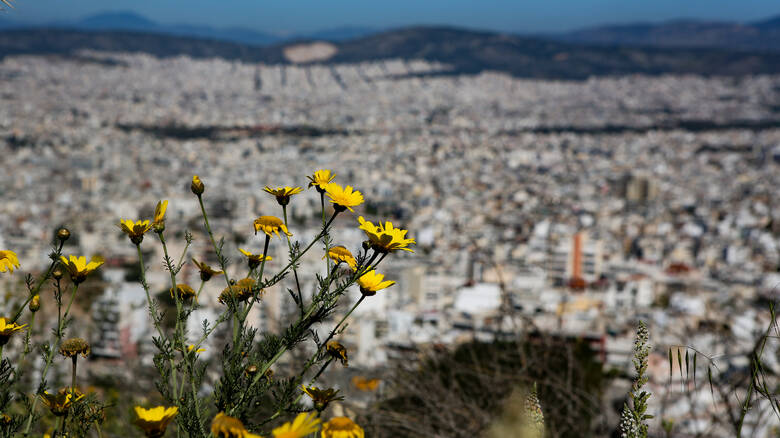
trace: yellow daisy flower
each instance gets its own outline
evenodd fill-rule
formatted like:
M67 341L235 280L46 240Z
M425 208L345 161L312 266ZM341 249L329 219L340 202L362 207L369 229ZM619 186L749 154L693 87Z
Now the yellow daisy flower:
M267 185L264 189L264 191L275 196L277 201L280 205L284 206L288 204L291 196L301 192L304 190L300 187L290 187L288 186L276 188L271 188Z
M354 376L351 382L358 390L366 392L374 391L378 388L380 381L379 379L368 379L362 376Z
M276 233L277 237L280 237L279 232L280 230L288 236L292 236L285 225L282 220L274 216L261 216L254 221L255 234L261 230L267 234L268 236L272 236L272 233Z
M192 260L195 265L199 268L200 274L200 278L204 281L208 281L214 276L223 274L224 272L220 270L216 270L204 262L200 262L193 257Z
M56 395L45 392L40 395L42 401L50 410L55 416L63 416L67 414L69 409L72 404L82 399L85 395L75 388L72 390L66 387L59 390Z
M174 406L172 407L158 406L150 409L146 409L136 405L134 409L137 416L134 422L145 434L148 438L161 438L165 433L166 429L169 424L178 413L178 407Z
M354 257L350 251L346 247L342 246L335 246L328 249L327 256L336 263L343 262L347 263L353 271L357 269L356 261Z
M163 200L158 202L155 209L153 222L152 226L154 227L156 232L162 232L165 227L165 216L168 204L168 200Z
M265 256L265 257L261 254L254 254L247 251L243 249L239 248L239 251L247 258L248 264L250 269L254 269L261 264L263 260L268 261L274 260L271 256Z
M361 293L367 296L371 296L375 295L377 291L384 289L393 285L396 281L383 281L384 277L383 275L378 273L374 270L370 270L361 276L357 281L357 282L360 287Z
M317 191L321 193L325 193L325 186L332 181L335 177L334 173L327 169L316 170L312 176L306 176L310 181L308 186L309 188L313 186L316 187Z
M199 353L205 352L207 350L204 348L199 348L195 350L195 346L196 345L192 344L187 347L187 351L188 353L193 351L194 349L196 354Z
M346 417L335 417L322 425L321 438L364 438L364 430L350 419Z
M60 256L61 263L69 272L73 283L78 284L84 281L88 275L101 266L104 262L103 258L98 256L93 256L88 264L85 257L83 256L78 257L71 254L67 260L64 256Z
M203 194L205 190L205 186L204 184L200 179L198 175L194 175L192 179L191 186L191 190L195 195L199 196Z
M250 433L239 419L231 417L221 412L215 416L212 422L211 429L211 434L218 438L262 438L257 435Z
M4 317L0 317L0 346L7 344L11 337L14 333L23 329L27 326L27 324L21 325L14 323L12 323Z
M8 271L13 273L15 267L19 269L20 265L17 254L12 251L8 250L0 250L0 272L4 272Z
M344 397L337 395L339 391L332 388L324 389L320 389L314 386L308 386L301 385L302 391L308 395L312 399L315 409L320 412L324 410L330 402L344 399Z
M377 251L382 253L386 253L399 250L415 252L407 246L411 244L416 244L415 239L404 237L408 231L398 228L394 228L392 222L388 221L383 225L380 223L377 225L365 220L361 215L358 219L360 225L359 229L363 230L370 242L372 248Z
M326 194L334 205L334 209L339 212L348 209L352 212L354 212L353 207L363 203L364 199L361 193L350 186L343 188L339 185L335 183L328 183L325 187Z
M125 219L121 219L119 225L118 225L123 232L128 235L132 243L136 244L136 245L141 243L143 239L144 235L151 227L149 220L138 221L134 222L131 220Z
M281 426L274 429L273 432L274 438L302 438L319 430L320 420L315 413L300 413L293 421L292 423L288 422Z
M347 349L340 343L335 341L327 342L326 349L327 353L333 358L339 360L344 367L348 366L348 356Z

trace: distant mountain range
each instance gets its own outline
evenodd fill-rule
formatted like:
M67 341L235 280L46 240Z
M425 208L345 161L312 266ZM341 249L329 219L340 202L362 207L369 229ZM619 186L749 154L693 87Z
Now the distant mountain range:
M748 23L692 20L677 20L659 23L638 23L596 26L564 33L531 35L518 33L526 36L585 44L594 44L616 46L673 47L696 48L722 48L748 50L780 50L780 16ZM156 22L136 13L127 11L101 13L76 20L36 24L14 21L0 14L0 31L10 29L51 28L96 31L125 31L148 32L210 39L252 45L271 45L294 40L323 40L337 42L369 36L384 31L376 28L356 26L345 26L315 32L294 34L285 36L239 27L218 28L208 26L185 24L164 24Z
M697 47L738 49L743 50L765 50L780 51L780 15L770 19L749 23L700 21L694 20L678 20L661 23L639 23L601 26L583 29L568 33L549 36L559 40L590 44L597 44L615 46L680 47L692 48Z
M365 36L377 32L377 29L365 27L348 26L322 30L316 32L282 36L239 27L218 28L207 26L184 24L164 24L156 22L134 12L119 11L102 13L71 21L59 21L43 24L31 24L18 21L6 20L0 14L0 30L18 29L49 28L94 31L126 31L145 32L211 39L253 45L267 45L276 44L284 41L317 39L331 41L340 41Z
M519 77L567 79L584 79L591 76L635 74L661 74L665 73L715 75L780 74L780 52L754 52L717 49L690 49L587 46L564 42L442 27L412 27L372 35L367 37L332 43L336 51L322 63L344 63L390 59L422 59L444 63L452 67L448 74L472 74L487 70L506 72ZM118 52L141 52L160 57L185 55L197 58L216 57L247 62L290 63L285 54L288 45L255 46L228 42L143 32L113 31L85 31L61 29L19 29L0 32L0 57L16 54L45 54L76 57L85 60L77 51L85 49Z
M475 73L487 70L503 71L519 77L569 79L583 79L591 76L634 74L691 74L714 75L780 74L780 17L748 25L706 24L702 22L673 22L655 25L650 24L600 27L563 35L523 36L436 26L418 26L379 32L363 28L345 28L286 38L244 29L219 29L199 26L161 25L133 13L109 13L70 22L53 23L45 27L31 27L6 21L0 23L0 57L16 54L45 54L75 57L83 61L90 61L76 53L84 49L121 52L142 52L161 57L184 55L198 58L217 57L248 62L289 63L288 46L327 39L333 46L321 63L341 63L388 59L422 59L444 63L453 68L446 74Z

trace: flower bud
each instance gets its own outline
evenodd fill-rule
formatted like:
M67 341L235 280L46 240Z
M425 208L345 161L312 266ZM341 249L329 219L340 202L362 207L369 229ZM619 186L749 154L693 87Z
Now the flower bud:
M60 280L63 276L63 272L59 269L57 269L52 272L52 277L56 280Z
M40 308L40 299L39 295L36 294L32 299L29 304L29 310L34 313L38 311Z
M258 372L259 370L257 366L255 365L250 365L246 367L245 372L247 375L252 376Z
M58 230L57 234L57 238L62 242L64 242L68 240L71 234L69 230L68 229L63 227Z
M199 196L203 194L205 190L205 186L201 180L200 179L198 175L194 175L192 179L191 188L191 190L195 195Z

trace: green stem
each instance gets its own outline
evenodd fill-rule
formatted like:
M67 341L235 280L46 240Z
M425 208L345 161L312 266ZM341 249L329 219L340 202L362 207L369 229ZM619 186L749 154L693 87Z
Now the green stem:
M78 288L78 284L74 284L73 291L69 304L64 315L61 314L61 300L58 304L58 325L56 333L57 338L54 346L49 345L49 350L46 359L45 365L41 375L39 388L46 380L48 371L51 366L54 356L59 348L63 335L63 327ZM32 421L40 396L39 398L37 393L34 398L23 434L26 436L29 434L32 423Z
M28 297L22 305L17 311L11 319L9 323L15 323L21 315L25 307L27 306L34 296L38 294L43 284L50 276L58 262L64 242L65 241L60 241L59 245L54 255L55 256L46 273L39 281L35 287L28 295Z
M202 290L205 284L205 282L206 281L202 280L198 290L196 294L195 300L196 302L197 303Z
M145 274L145 269L143 257L141 249L140 244L136 244L139 261L141 277L141 284L145 291L148 307L153 320L153 324L157 330L159 336L160 336L161 342L165 337L161 327L159 324L159 319L153 307L148 285L146 281Z
M267 361L255 376L245 392L243 392L238 401L230 410L229 414L232 414L235 409L240 406L251 388L262 378L270 367L287 351L288 347L283 344L271 359ZM301 319L299 322L308 319L314 311L316 306L312 303L307 312Z
M293 270L294 276L298 297L299 307L301 310L301 314L303 314L303 305L302 294L299 280L297 272L297 268L293 264ZM289 230L289 227L287 215L287 209L286 205L282 205L283 211L283 215L285 227ZM294 253L291 241L290 236L285 234L290 254Z
M225 259L222 255L220 247L218 246L209 223L207 213L203 202L202 195L197 195L199 204L204 222L205 228L212 244L217 257L226 282L227 287L230 293L230 297L232 304L238 308L233 297L232 286L230 278L227 269ZM215 326L220 322L218 319Z
M96 429L97 435L98 433L98 438L103 438L102 430L101 429L98 422L96 421L93 422L93 423Z
M20 359L20 363L23 362L26 356L30 350L30 341L35 321L35 312L33 312L30 320L28 328L26 332L25 343L25 348L22 354Z
M136 244L141 274L141 283L146 295L149 311L152 317L153 323L157 331L160 338L160 342L165 342L166 337L159 322L160 322L159 318L154 309L147 281L145 275L145 269L143 257L140 244ZM172 357L168 359L174 381L172 387L172 391L175 395L176 388L175 387L175 364ZM174 402L178 399L176 396Z
M266 259L271 237L270 235L266 234L262 258L258 275L258 284L261 284L263 276ZM252 297L252 301L248 302L244 312L241 317L241 322L245 321L247 317L249 312L258 298L259 292Z
M325 232L326 226L325 199L324 201L325 192L320 190L321 206L321 211L323 230L322 235L322 239L324 246L326 266L326 276L330 277L330 260L328 256L329 246L329 241L327 233ZM329 290L329 284L326 290L326 294Z
M168 253L166 242L162 231L157 233L163 248L166 266L169 271L171 280L173 294L176 306L176 316L174 330L174 348L179 347L183 347L183 343L181 341L181 324L180 320L182 309L181 297L177 288L174 267ZM179 392L177 389L177 374L173 358L170 359L171 367L171 376L174 399L178 402L179 396Z
M331 331L328 337L321 344L317 352L313 358L316 358L320 354L322 349L326 347L327 343L334 337L340 327L346 320L354 311L365 299L367 295L362 295L359 299L345 315L341 319Z

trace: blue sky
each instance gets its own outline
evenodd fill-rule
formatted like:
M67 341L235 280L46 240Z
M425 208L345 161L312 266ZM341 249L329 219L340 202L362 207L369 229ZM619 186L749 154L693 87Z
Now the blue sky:
M248 27L256 30L277 33L305 32L349 25L383 28L415 24L445 24L513 32L534 32L557 31L605 23L620 23L642 21L657 21L680 18L750 21L780 14L780 0L502 0L394 0L390 1L352 0L184 0L14 0L16 8L6 13L9 19L40 22L78 18L99 12L122 10L134 11L156 21L170 23L206 24L219 27L230 26Z

